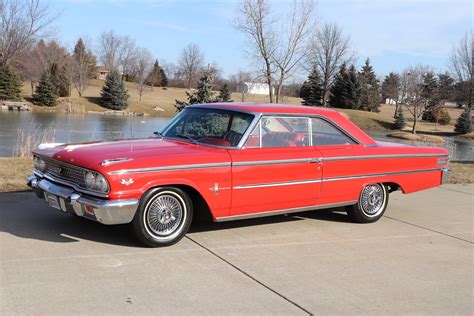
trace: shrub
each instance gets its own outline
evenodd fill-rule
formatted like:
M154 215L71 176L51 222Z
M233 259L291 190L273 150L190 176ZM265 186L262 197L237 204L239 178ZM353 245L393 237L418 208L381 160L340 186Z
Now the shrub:
M466 106L465 110L462 112L457 121L455 127L455 132L463 134L466 134L472 132L472 123L471 108L467 106Z
M449 112L445 109L442 109L440 108L433 111L433 117L435 122L442 125L447 125L450 123L451 119Z
M401 105L397 109L395 121L393 127L394 129L401 130L405 127L406 123L405 121L403 109Z
M450 123L451 119L449 113L446 109L440 108L435 108L437 109L427 111L423 113L422 120L443 125L446 125Z

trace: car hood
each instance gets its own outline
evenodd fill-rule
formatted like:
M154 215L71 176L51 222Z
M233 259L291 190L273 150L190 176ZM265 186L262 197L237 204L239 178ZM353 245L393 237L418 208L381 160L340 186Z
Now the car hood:
M212 163L229 162L230 158L226 150L222 149L179 141L152 137L154 138L132 139L72 144L44 144L34 151L35 154L43 156L100 172L107 172L126 169L144 168L188 164ZM110 163L103 163L109 160L113 162Z

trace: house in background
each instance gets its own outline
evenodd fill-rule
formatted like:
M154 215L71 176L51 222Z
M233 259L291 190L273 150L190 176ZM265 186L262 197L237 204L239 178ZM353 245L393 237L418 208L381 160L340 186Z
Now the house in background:
M262 83L247 82L243 82L237 86L237 92L240 93L256 94L261 95L268 95L269 93L269 88L268 84ZM274 89L272 86L272 90L274 93Z
M98 66L97 69L97 79L101 80L105 80L107 76L110 72L111 71L107 68L102 66Z

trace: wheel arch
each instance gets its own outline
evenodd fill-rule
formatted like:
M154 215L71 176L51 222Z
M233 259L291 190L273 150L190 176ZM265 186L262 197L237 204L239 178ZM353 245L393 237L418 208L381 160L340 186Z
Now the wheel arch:
M385 181L381 183L388 187L388 193L391 193L395 191L400 190L404 193L405 193L403 188L399 183L390 181Z
M188 194L192 202L193 206L193 215L195 219L208 220L213 220L213 215L209 206L209 205L201 193L192 185L188 183L174 182L169 183L164 183L154 184L153 186L149 186L145 191L146 192L157 189L165 187L171 187L178 188L182 190Z

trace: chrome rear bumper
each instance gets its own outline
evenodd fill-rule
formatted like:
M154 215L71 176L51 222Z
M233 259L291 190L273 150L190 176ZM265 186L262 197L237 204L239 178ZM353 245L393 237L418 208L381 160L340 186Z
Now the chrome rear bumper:
M448 183L450 177L450 173L451 173L449 169L445 168L442 168L442 171L441 184L445 184Z
M33 175L28 178L28 184L39 198L46 199L45 193L52 195L58 198L59 205L62 211L72 213L78 216L84 217L108 225L131 223L139 204L139 200L135 199L123 200L104 200L100 199L80 193L69 187L56 184L48 180Z

